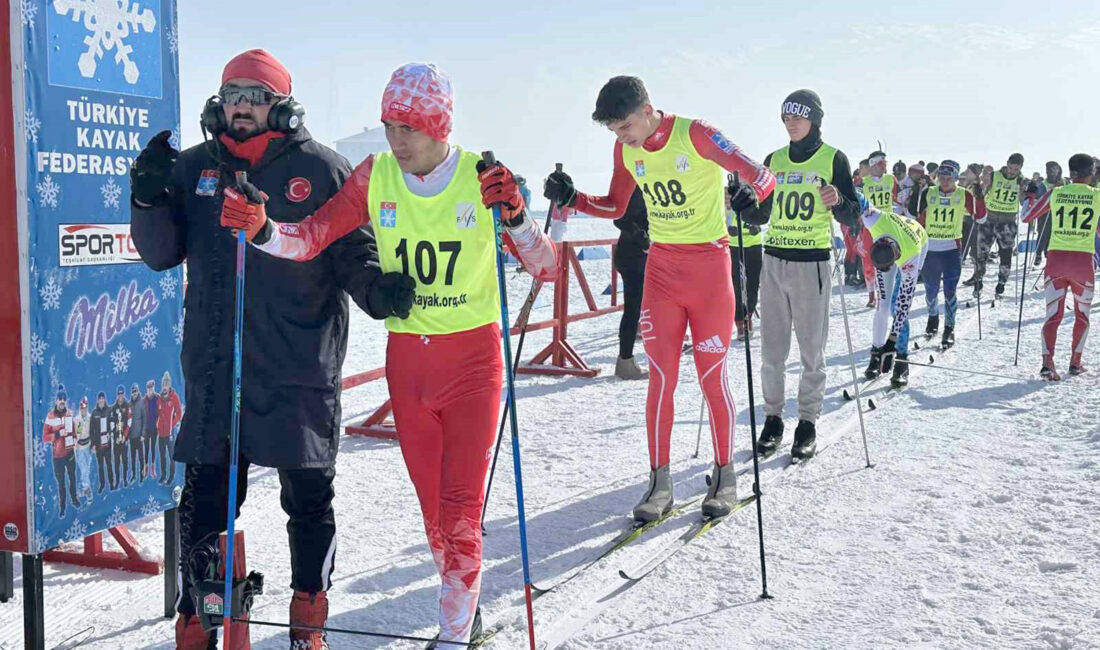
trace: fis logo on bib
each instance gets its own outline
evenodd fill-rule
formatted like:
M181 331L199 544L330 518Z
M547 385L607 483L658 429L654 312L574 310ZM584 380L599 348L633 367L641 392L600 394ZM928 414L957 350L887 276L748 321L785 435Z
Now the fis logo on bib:
M689 172L691 168L687 154L681 154L676 157L675 166L678 172L683 173Z
M477 227L476 218L476 209L474 203L464 202L456 203L456 227L460 229L468 229Z
M645 177L646 173L644 161L639 160L635 162L635 177Z
M213 197L216 193L219 177L218 171L213 169L204 169L202 171L195 190L196 195L203 196Z
M810 172L805 175L803 182L807 184L817 185L819 176L816 172Z
M726 348L720 339L716 334L708 339L695 345L695 349L700 352L708 353L723 354L726 352Z
M379 216L380 222L380 226L384 228L392 228L396 227L397 215L397 207L396 202L381 202L380 207L380 212Z

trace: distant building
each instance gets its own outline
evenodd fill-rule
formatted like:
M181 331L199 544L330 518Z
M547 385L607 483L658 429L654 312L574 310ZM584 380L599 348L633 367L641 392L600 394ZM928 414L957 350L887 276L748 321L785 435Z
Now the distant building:
M336 151L345 157L354 166L372 154L390 150L385 136L383 125L372 128L364 127L362 132L348 137L336 140L334 144Z

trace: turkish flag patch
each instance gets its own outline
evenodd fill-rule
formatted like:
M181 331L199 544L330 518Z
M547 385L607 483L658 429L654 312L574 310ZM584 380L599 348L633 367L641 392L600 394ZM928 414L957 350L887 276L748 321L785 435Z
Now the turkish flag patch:
M296 203L304 201L311 195L312 189L312 185L308 179L301 177L296 177L289 180L286 185L285 191L285 195L288 200Z

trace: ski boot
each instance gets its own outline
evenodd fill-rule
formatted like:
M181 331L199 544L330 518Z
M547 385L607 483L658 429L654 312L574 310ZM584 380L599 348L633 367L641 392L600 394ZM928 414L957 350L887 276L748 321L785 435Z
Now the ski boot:
M635 521L639 525L656 521L669 512L673 504L673 490L670 475L670 468L667 464L650 472L649 484L644 497L633 509L633 514Z
M295 590L290 605L290 624L316 628L324 627L327 621L328 609L327 595L325 591L311 593ZM329 650L325 633L319 630L311 629L302 629L292 627L290 631L291 650Z
M995 287L995 298L998 299L1004 294L1005 290L1005 282L998 282Z
M883 348L881 347L872 346L868 366L864 373L865 379L869 381L878 377L881 373Z
M941 340L941 349L946 350L953 346L955 342L954 331L954 326L945 326Z
M635 380L647 378L648 372L640 368L633 357L629 358L618 358L616 362L615 376L624 380Z
M869 290L869 296L868 301L865 306L869 308L874 308L876 305L876 295L874 290Z
M730 462L723 466L714 465L709 481L709 489L701 507L703 518L714 519L724 517L730 513L738 501L736 486L736 481L734 465Z
M215 630L207 631L203 630L198 616L178 614L175 629L175 650L217 650L218 644Z
M1086 371L1082 364L1082 357L1081 353L1076 353L1072 355L1068 370L1069 374L1073 376L1078 376L1084 374Z
M799 460L806 460L812 458L816 451L816 428L815 423L804 420L799 420L794 433L794 442L792 446L791 453L792 459Z
M897 354L894 361L893 371L890 382L893 389L900 389L908 385L909 367L907 360L907 355Z
M484 631L480 606L478 606L475 611L474 617L469 638L469 643L476 643L482 635ZM437 634L435 639L426 646L426 650L438 650L441 645L449 648L456 647L455 643L449 642L441 642ZM291 650L297 650L293 646Z
M744 321L740 320L735 321L736 329L736 341L742 342L746 339L747 335L747 329Z
M766 416L760 438L757 442L756 451L757 455L761 457L768 457L776 451L783 437L784 424L780 416Z
M927 338L932 338L939 330L939 314L932 314L928 316L927 321L925 334Z
M1059 381L1061 378L1055 368L1054 360L1052 355L1043 355L1043 364L1040 373L1041 378L1048 381Z
M978 278L976 274L970 277L961 283L965 286L974 286L978 282Z

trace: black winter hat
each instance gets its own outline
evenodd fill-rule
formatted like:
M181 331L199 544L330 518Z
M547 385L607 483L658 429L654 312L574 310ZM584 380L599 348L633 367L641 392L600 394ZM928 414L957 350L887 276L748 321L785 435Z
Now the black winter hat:
M823 111L820 98L814 91L806 89L800 89L789 94L784 101L781 108L781 116L790 114L809 119L814 126L820 127L823 117Z

